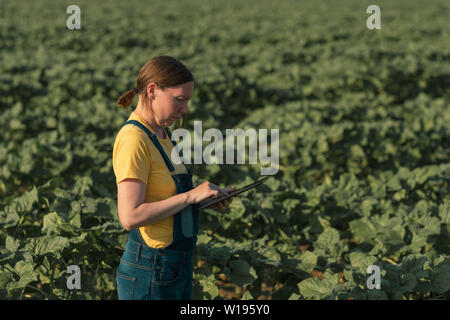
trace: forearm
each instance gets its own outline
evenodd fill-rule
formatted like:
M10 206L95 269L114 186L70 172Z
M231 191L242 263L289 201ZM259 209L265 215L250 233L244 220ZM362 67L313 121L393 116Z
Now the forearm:
M167 199L155 202L145 202L140 205L131 212L128 216L128 221L127 225L130 230L140 227L156 223L161 221L179 212L192 203L189 193L185 192L180 194L175 195Z

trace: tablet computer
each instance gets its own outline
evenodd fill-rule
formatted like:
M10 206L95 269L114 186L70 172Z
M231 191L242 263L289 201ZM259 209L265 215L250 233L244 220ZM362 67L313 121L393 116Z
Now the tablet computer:
M232 192L227 195L220 196L220 197L205 201L201 203L199 208L200 210L208 207L214 204L222 201L229 198L237 195L244 192L256 187L260 185L269 179L272 176L267 176L263 178L243 187L236 190Z

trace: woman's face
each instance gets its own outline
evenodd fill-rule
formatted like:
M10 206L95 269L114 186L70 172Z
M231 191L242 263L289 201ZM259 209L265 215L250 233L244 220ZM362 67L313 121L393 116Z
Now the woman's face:
M171 125L184 114L188 112L187 106L192 94L195 82L191 81L175 87L165 88L163 89L159 87L155 86L151 96L153 99L152 103L153 111L156 123L160 126L167 126ZM149 85L148 89L152 93L151 85Z

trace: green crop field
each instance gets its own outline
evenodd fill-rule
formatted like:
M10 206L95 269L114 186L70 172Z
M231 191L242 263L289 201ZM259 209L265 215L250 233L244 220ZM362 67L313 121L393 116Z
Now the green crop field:
M226 212L204 210L200 217L200 230L194 263L193 299L450 299L450 23L450 3L446 0L434 0L432 4L421 1L260 1L110 1L104 2L76 1L81 10L81 30L68 30L66 26L68 1L21 0L0 2L0 240L0 299L117 299L116 271L129 234L118 221L116 184L112 164L112 152L115 136L132 111L118 108L115 103L121 94L134 87L139 68L153 56L170 55L182 61L194 73L195 85L186 128L192 132L194 119L203 121L203 128L279 129L280 171L263 185L236 198ZM195 186L206 179L222 187L246 185L260 176L260 164L193 165ZM370 30L366 25L368 5L379 4L381 11L381 29ZM81 290L67 289L67 267L74 264L81 268ZM381 271L379 289L369 289L368 266L377 265Z

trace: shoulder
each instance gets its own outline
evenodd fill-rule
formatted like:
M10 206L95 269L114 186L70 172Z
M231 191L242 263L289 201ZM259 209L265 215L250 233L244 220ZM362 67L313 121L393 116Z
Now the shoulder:
M120 149L124 149L128 150L132 149L136 150L137 149L144 151L150 156L151 155L152 143L146 133L136 126L132 125L126 125L121 128L117 134L115 139L114 146L114 150Z
M116 136L116 142L118 141L122 141L127 140L125 141L132 142L143 143L147 144L151 142L150 139L146 133L141 129L134 125L130 124L129 125L123 126L119 131Z

